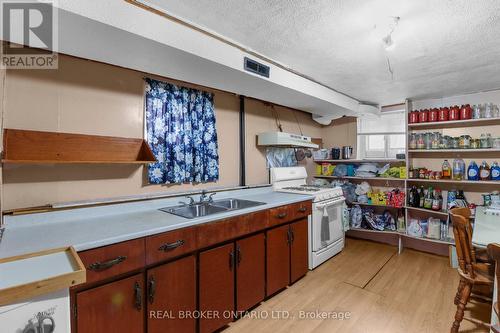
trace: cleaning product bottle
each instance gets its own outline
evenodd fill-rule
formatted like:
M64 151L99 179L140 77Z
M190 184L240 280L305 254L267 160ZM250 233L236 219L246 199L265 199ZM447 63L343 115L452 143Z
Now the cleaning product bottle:
M491 179L494 180L500 180L500 167L497 161L494 161L491 167Z
M475 162L476 161L471 161L468 168L467 174L468 180L475 180L473 181L479 180L479 168Z
M463 159L454 159L453 164L452 174L452 178L455 180L464 180L465 178L465 163Z
M424 187L422 186L420 187L419 196L419 206L417 207L422 208L424 207L424 202L425 196Z
M481 180L489 180L491 175L490 168L486 161L483 161L479 169L479 176Z
M432 207L432 203L434 198L433 193L433 188L431 187L430 186L424 200L424 208L429 209L433 208Z
M450 179L451 177L451 167L448 161L449 160L444 160L443 164L442 165L442 179Z

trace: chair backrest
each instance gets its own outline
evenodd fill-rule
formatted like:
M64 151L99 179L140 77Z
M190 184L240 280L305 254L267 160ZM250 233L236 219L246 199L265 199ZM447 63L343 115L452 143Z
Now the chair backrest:
M455 213L455 209L452 209L450 212L453 225L453 230L455 238L455 243L459 265L463 272L471 275L471 277L475 277L473 269L473 265L475 262L475 257L472 244L472 233L470 221L463 216Z
M497 293L496 297L497 301L493 306L496 313L498 314L500 311L498 304L498 301L500 301L500 280L499 282L500 276L500 244L499 244L491 243L493 244L488 244L487 249L488 255L495 261L496 273L495 275L497 280L497 288Z
M453 208L450 212L450 213L455 215L459 215L465 218L469 226L467 229L469 235L468 236L471 241L472 241L472 234L473 230L470 218L471 214L471 210L467 207L459 207L457 208ZM471 242L471 256L472 260L474 263L476 262L475 257L476 259L476 255L475 250Z

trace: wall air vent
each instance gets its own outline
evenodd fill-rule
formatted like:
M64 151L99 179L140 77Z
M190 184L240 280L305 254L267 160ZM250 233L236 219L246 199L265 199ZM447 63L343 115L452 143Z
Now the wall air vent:
M247 71L269 78L270 72L270 67L260 63L245 56L244 61L244 69Z

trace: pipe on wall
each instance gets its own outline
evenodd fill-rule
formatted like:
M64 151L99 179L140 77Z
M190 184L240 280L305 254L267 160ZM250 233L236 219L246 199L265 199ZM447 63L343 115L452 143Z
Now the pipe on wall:
M239 116L239 126L240 160L240 186L246 186L246 172L245 149L245 136L246 132L245 127L245 96L241 95L239 97L240 101Z

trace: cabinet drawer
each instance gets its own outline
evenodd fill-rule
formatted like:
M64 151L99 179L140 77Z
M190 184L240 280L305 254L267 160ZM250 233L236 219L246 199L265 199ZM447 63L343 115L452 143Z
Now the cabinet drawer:
M243 215L238 225L236 225L237 233L236 237L242 236L248 234L266 229L269 224L269 210L265 210Z
M269 212L269 226L273 226L292 221L305 217L311 214L312 207L311 205L311 201L306 201L298 203L291 204L270 209Z
M171 258L197 250L196 236L197 232L197 227L188 227L152 236L146 237L146 264L152 264L167 259Z
M291 211L292 209L293 219L295 220L299 219L304 218L310 215L312 211L312 205L311 201L305 201L303 202L298 203L291 205Z
M199 248L202 248L219 243L221 243L234 238L237 237L240 232L239 230L239 222L241 221L241 217L235 217L204 224L198 226L197 237L197 241Z
M277 207L269 210L269 226L272 226L280 224L285 223L294 219L294 210L292 209L292 205L286 205L284 206Z
M144 266L145 259L144 252L144 239L141 238L90 250L79 252L79 255L87 270L87 283L94 282L141 268Z

